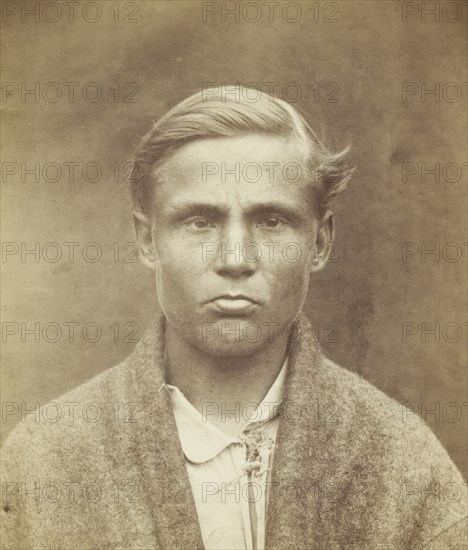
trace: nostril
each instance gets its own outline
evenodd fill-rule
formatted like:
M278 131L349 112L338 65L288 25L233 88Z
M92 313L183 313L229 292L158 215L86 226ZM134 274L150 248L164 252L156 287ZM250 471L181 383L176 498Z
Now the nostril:
M255 271L250 265L236 264L229 264L227 265L220 265L216 271L218 275L226 277L231 277L236 278L254 275Z

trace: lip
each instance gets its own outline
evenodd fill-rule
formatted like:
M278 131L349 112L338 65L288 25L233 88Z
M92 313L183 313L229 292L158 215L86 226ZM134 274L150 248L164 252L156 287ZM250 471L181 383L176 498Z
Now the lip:
M241 315L246 314L258 307L258 303L251 298L243 295L221 295L209 301L208 306L215 311L220 313Z
M259 303L254 299L248 296L241 294L224 294L216 297L209 301L211 301L211 302L219 300L226 300L235 301L239 300L248 301L254 304L255 304Z

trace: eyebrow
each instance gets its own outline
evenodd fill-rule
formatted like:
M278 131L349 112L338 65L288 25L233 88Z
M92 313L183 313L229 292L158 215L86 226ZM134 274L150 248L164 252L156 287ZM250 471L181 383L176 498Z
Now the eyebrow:
M207 202L184 202L180 202L169 205L169 218L182 219L197 214L207 215L218 218L227 215L229 211L229 207L225 205L217 205ZM302 217L306 214L306 210L293 205L278 201L269 201L264 203L250 204L245 210L245 216L252 216L272 213L273 212L288 218L297 218Z

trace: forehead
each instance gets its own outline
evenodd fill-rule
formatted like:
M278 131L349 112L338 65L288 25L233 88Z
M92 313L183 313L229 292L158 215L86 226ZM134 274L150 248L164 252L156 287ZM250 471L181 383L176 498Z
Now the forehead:
M227 137L199 140L183 145L157 170L154 195L156 209L183 200L206 201L211 204L218 202L228 203L234 201L238 204L247 204L275 199L299 203L303 206L311 200L310 184L306 175L304 145L295 138L252 134L238 137Z

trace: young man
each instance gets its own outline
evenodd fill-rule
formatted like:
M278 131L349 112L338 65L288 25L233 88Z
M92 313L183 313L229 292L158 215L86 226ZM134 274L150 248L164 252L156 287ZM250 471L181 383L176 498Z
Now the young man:
M344 188L350 176L342 153L332 154L322 145L302 116L287 103L264 94L250 102L248 94L227 90L193 94L160 119L143 139L137 151L131 180L136 231L142 262L154 271L160 312L130 358L62 397L60 405L100 404L94 422L77 415L72 422L23 425L9 438L3 453L3 548L222 549L460 549L465 547L466 493L463 479L439 442L423 423L402 423L400 406L364 380L326 359L318 349L310 323L301 312L312 275L324 266L333 236L332 198ZM124 419L115 410L119 407L129 412Z

